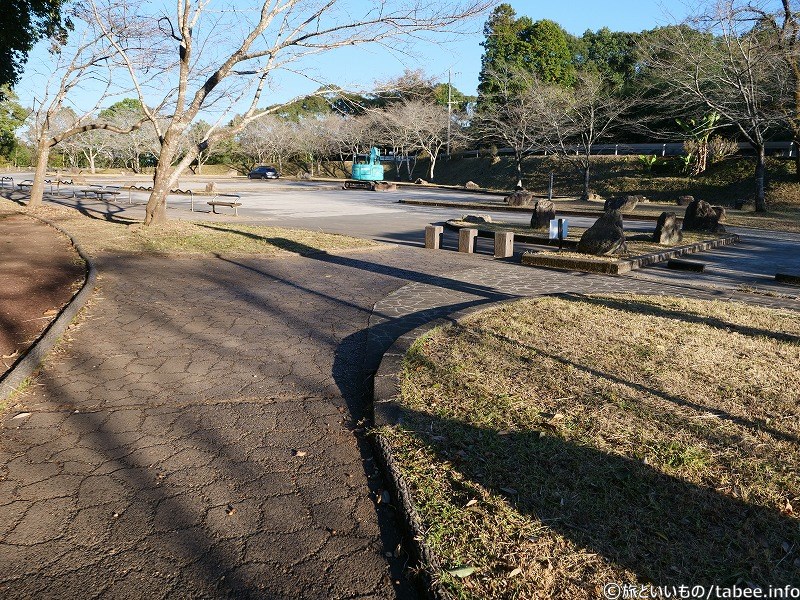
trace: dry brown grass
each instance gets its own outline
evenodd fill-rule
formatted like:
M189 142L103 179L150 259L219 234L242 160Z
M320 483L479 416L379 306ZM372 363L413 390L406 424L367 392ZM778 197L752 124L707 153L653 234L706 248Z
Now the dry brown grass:
M29 212L48 219L73 234L90 254L105 253L152 253L176 255L184 255L214 253L274 255L378 247L378 243L368 240L316 231L275 227L248 226L229 223L193 222L170 220L164 225L156 227L144 227L140 222L127 219L117 219L113 221L88 217L73 209L46 205ZM9 212L28 212L28 208L0 198L0 215Z
M797 313L730 303L628 295L604 297L562 297L520 301L474 315L458 326L436 330L413 346L407 357L402 390L408 417L403 427L384 431L394 448L426 526L426 540L448 569L465 564L477 568L474 574L464 579L438 573L447 587L460 598L596 598L606 582L739 585L796 584L800 570L800 474L800 422L797 415L800 398L800 320Z

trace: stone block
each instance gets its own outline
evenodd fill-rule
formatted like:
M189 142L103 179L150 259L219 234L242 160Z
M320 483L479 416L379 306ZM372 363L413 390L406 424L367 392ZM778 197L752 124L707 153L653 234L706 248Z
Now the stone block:
M466 228L459 229L459 236L458 251L465 253L474 253L475 240L478 233L478 229Z
M430 225L425 227L425 247L429 249L439 249L441 245L441 240L443 233L443 226L438 226Z
M514 251L514 232L496 232L494 240L494 258L508 258L512 256Z

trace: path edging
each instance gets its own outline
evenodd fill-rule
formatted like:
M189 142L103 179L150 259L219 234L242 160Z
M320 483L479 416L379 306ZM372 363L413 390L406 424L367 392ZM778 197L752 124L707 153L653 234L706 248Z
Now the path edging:
M94 263L74 237L60 226L49 220L32 214L20 213L38 220L47 224L66 236L87 267L85 278L81 288L61 310L57 318L50 323L40 336L0 379L0 402L7 400L27 378L31 376L41 364L49 351L53 348L69 326L76 315L85 305L96 284L97 272Z
M621 275L640 268L649 266L675 258L738 243L741 238L736 234L728 234L713 240L707 240L691 244L674 247L660 252L656 252L613 261L604 261L587 256L586 258L566 258L551 254L543 256L534 252L525 252L521 258L521 265L553 268L574 271L581 271L617 275Z
M373 387L374 427L391 426L403 422L400 404L400 384L405 354L417 339L439 326L457 323L469 315L494 308L524 298L520 296L486 303L457 311L445 317L439 317L420 325L397 338L383 355L379 367L374 376ZM406 482L401 473L388 440L377 432L373 437L377 455L390 486L390 491L395 501L401 521L410 542L409 550L413 559L419 566L419 570L424 586L423 590L431 600L452 600L453 596L440 582L438 575L446 570L425 542L423 525L414 505Z

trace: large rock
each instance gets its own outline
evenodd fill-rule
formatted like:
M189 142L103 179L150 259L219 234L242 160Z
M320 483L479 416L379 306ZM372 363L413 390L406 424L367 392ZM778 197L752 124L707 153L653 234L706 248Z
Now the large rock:
M604 210L605 212L617 210L625 213L633 211L639 202L643 197L635 195L627 195L620 197L606 199L604 206Z
M535 195L531 192L523 190L517 190L505 198L505 202L510 206L531 206L536 200Z
M465 222L478 224L487 223L491 223L492 219L490 215L470 215L472 214L463 216L461 220Z
M470 190L480 190L481 188L479 185L472 181L468 181L465 185L465 189Z
M548 228L551 220L556 218L555 204L552 201L543 199L538 201L534 204L532 216L530 224L531 228L537 229Z
M678 222L676 213L672 212L662 212L657 221L655 231L653 235L652 240L662 245L673 245L678 243L684 238Z
M625 252L627 249L624 232L621 212L617 210L612 210L605 213L588 229L583 234L577 246L577 252L595 255L607 255Z
M699 231L715 233L720 232L724 232L724 228L719 222L722 213L718 211L707 202L700 200L693 200L687 207L683 222L683 230L688 231Z
M692 202L694 201L694 197L690 195L685 195L678 197L678 198L676 202L678 206L687 206Z
M378 181L373 184L373 190L376 191L386 192L391 191L396 191L397 187L394 182Z

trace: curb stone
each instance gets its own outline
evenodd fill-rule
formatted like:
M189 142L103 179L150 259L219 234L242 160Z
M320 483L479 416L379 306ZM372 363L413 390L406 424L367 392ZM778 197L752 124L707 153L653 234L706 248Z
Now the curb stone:
M438 575L446 570L440 563L438 558L424 541L424 527L411 498L409 490L393 454L389 441L383 435L375 434L373 438L377 456L395 499L402 526L405 530L410 544L409 550L413 561L417 563L420 575L420 591L432 600L453 600L453 596L441 583ZM439 317L417 327L397 338L388 350L384 353L373 381L374 428L402 423L402 410L400 406L400 382L405 354L417 339L439 326L456 324L468 315L492 309L525 298L521 296L487 303L457 311L445 317Z
M45 223L66 236L88 268L81 288L61 310L56 319L51 322L42 334L0 379L0 401L6 401L27 378L33 374L43 361L48 352L52 349L71 323L75 316L86 303L96 284L97 273L95 265L76 240L71 234L50 220L33 215L27 215Z

